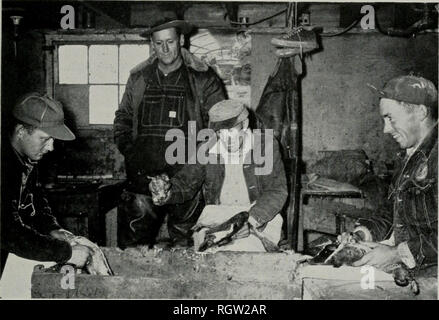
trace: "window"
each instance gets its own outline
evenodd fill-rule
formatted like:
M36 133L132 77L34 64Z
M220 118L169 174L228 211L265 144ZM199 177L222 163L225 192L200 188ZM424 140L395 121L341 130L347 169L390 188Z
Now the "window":
M113 124L116 111L125 91L125 86L131 69L149 57L150 53L149 43L143 38L139 36L136 30L130 31L126 30L120 33L98 31L102 33L87 33L83 31L75 33L57 32L46 34L46 46L54 50L46 53L47 87L47 92L62 102L68 116L77 129L108 127ZM190 51L211 66L218 74L224 82L230 98L241 100L250 107L251 51L251 36L246 32L236 33L236 30L208 30L202 29L190 39L191 46Z
M95 125L112 125L118 105L122 99L125 88L131 69L149 57L149 45L143 41L125 43L121 41L105 42L106 43L89 41L76 41L72 43L61 41L56 43L54 67L53 72L55 97L61 101L67 111L71 113L78 127L87 127Z

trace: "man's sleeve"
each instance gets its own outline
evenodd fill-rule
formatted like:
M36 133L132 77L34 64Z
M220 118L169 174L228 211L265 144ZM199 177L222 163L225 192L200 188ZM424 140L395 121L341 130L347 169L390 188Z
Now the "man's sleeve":
M2 212L1 223L1 249L15 254L18 256L28 259L40 261L54 261L59 263L63 263L67 261L71 258L72 250L70 244L64 241L58 240L46 235L44 235L24 224L17 214L19 213Z
M222 81L211 67L209 67L208 74L208 79L203 89L203 99L201 102L202 104L201 109L205 111L202 112L203 122L207 127L208 119L208 112L213 105L223 100L227 99L226 91L224 85Z
M433 149L431 158L429 159L428 166L431 167L428 178L432 181L430 186L424 192L417 195L420 197L419 202L423 204L421 209L416 212L418 216L425 215L421 218L426 222L423 228L419 228L419 236L408 240L405 246L403 242L398 248L400 255L408 254L407 248L416 261L416 264L423 263L437 263L438 255L438 172L437 168L438 164L437 155L437 146Z
M264 224L273 219L275 215L281 211L284 205L288 195L286 175L283 163L280 155L279 146L277 140L272 137L271 139L273 147L273 167L271 172L267 175L262 175L262 195L256 200L256 204L250 209L249 214L252 217L260 224Z
M416 261L409 248L407 244L407 242L402 242L397 246L397 250L398 254L401 259L402 262L410 269L414 268L416 265ZM390 246L395 246L395 239L394 232L392 232L391 236L387 239L380 242L382 244L384 244ZM372 240L366 239L363 240L367 241L371 241Z
M398 249L398 253L404 263L410 268L414 268L416 265L424 263L437 263L438 238L437 217L437 208L435 212L424 212L429 215L430 222L432 222L428 228L428 231L420 231L421 233L416 237L412 238L405 242L400 243L397 248ZM434 188L436 195L437 200L437 183Z
M194 198L194 197L201 188L205 180L205 166L200 164L187 164L173 177L171 179L171 194L170 198L167 202L167 204L174 204L183 203L190 200Z
M40 188L37 188L34 193L34 203L36 211L36 214L34 218L33 226L38 232L42 234L47 235L54 230L58 230L62 228L58 223L56 218L52 215L52 211L50 206L44 193Z
M371 213L371 216L367 218L361 218L356 221L356 227L352 232L361 231L364 233L366 237L364 240L369 241L379 242L387 239L390 235L393 229L394 218L393 215L392 204L390 200L386 200L385 204L383 205L377 210Z
M124 94L121 102L118 109L115 114L114 125L114 140L120 152L126 157L129 152L133 146L132 136L133 116L133 92L134 80L132 74L128 80Z

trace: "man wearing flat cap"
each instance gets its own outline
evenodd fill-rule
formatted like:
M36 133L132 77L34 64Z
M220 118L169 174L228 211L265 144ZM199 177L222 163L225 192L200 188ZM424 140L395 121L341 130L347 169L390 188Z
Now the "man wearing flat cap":
M353 234L363 240L369 241L372 250L356 263L357 266L366 264L375 266L384 270L393 264L403 263L409 269L437 276L437 251L438 239L437 235L438 213L438 143L437 139L438 129L437 125L438 93L433 83L422 77L410 75L392 78L381 91L371 86L380 97L379 110L384 122L383 132L391 135L403 150L398 156L398 162L389 191L388 197L393 203L393 211L390 218L377 215L367 219L360 219L358 225Z
M209 127L213 132L212 139L199 147L206 149L208 162L198 158L197 164L188 164L166 183L161 183L162 189L165 189L165 197L154 197L157 204L181 203L192 198L202 187L206 205L194 228L195 250L214 252L219 250L236 251L275 251L281 236L282 220L280 212L287 198L287 186L286 177L277 142L268 130L253 130L249 128L248 110L240 101L224 100L214 105L209 111ZM154 180L149 186L154 194L159 186Z
M1 245L0 278L3 271L9 252L19 257L31 260L74 264L79 267L83 267L92 252L85 246L70 246L69 239L74 235L60 227L56 220L51 214L51 210L38 185L37 163L47 153L54 149L54 140L74 140L75 136L64 123L64 115L61 104L47 96L36 93L29 93L22 97L12 110L14 124L9 135L3 134L2 148L1 219Z
M171 205L159 208L153 205L148 187L149 177L164 173L171 177L180 169L181 165L169 165L165 159L165 150L173 142L165 141L166 132L171 129L181 129L186 137L188 136L188 121L195 121L198 130L206 127L208 119L207 112L213 104L224 99L225 95L223 84L212 68L183 48L184 36L190 33L194 27L184 21L165 18L157 23L141 35L150 39L150 43L153 50L152 56L132 70L121 102L114 121L114 138L120 152L124 154L128 185L122 196L122 203L119 208L118 233L119 246L123 248L143 244L153 244L164 216L168 217L168 232L174 245L184 246L191 241L191 229L199 214L200 194L180 205Z

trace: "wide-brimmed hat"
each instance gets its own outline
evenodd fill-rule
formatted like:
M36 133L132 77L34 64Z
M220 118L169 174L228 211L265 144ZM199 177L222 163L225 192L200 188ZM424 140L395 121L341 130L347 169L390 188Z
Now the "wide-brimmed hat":
M14 107L12 113L15 118L23 123L33 126L43 131L55 139L64 140L74 140L75 136L69 128L64 123L64 114L61 103L49 97L36 92L32 92L23 96Z
M438 93L434 85L431 81L419 76L409 75L394 77L386 83L382 90L376 88L375 86L368 84L371 89L381 97L418 105L424 105L428 107L437 107L438 99Z
M140 36L147 38L152 35L152 33L162 30L171 28L175 28L178 29L181 34L186 35L190 33L193 29L195 27L191 24L183 20L177 20L172 18L166 17L162 19L161 19L156 22L146 31L140 34Z
M212 106L208 113L209 117L209 123L208 127L213 130L216 131L223 129L228 129L232 128L241 122L247 119L249 114L248 110L242 102L235 100L224 100L219 102Z

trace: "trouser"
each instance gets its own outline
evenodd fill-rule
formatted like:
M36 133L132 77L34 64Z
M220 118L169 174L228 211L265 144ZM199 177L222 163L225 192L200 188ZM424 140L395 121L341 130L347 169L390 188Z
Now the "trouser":
M202 211L203 205L202 197L200 192L191 200L181 204L173 205L157 206L153 205L151 196L124 190L121 196L121 201L118 210L118 246L123 249L129 247L140 245L153 245L156 241L157 236L165 217L169 217L167 225L170 238L174 242L184 243L188 246L192 245L192 228L195 224Z

